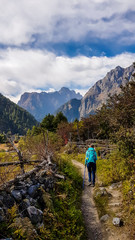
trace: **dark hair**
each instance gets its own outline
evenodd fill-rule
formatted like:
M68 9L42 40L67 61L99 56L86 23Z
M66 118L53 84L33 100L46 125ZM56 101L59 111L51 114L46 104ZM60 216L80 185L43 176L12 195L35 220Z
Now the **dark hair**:
M91 143L90 147L94 148L94 145L92 144Z

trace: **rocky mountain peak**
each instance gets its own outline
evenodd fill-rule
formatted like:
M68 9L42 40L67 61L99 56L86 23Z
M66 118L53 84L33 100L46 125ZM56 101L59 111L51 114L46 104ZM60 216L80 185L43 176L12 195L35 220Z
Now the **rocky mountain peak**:
M105 104L109 94L112 95L120 92L120 87L121 85L125 85L127 81L129 81L134 69L132 64L131 66L127 68L123 68L119 66L107 73L105 77L102 79L96 82L93 87L89 89L89 90L82 99L81 101L81 105L79 109L80 114L80 118L88 116L89 114L93 114L95 111L101 107L104 102Z
M94 114L94 112L98 109L100 109L103 103L106 103L109 94L112 95L116 93L117 94L121 91L120 86L126 84L128 80L129 81L134 70L134 68L132 64L130 67L124 68L118 66L107 73L105 77L96 82L88 91L80 101L81 102L76 102L72 101L69 103L63 105L59 110L63 112L66 117L71 121L77 117L80 119L83 117L86 117L90 115L88 114ZM79 107L79 109L76 108Z
M82 97L80 93L76 93L74 90L70 90L70 89L66 87L62 87L59 91L52 92L46 93L48 92L35 93L37 92L28 93L24 93L21 97L18 103L18 105L22 107L28 111L39 121L41 121L48 113L53 114L54 114L57 109L62 105L74 98L79 99L83 98Z

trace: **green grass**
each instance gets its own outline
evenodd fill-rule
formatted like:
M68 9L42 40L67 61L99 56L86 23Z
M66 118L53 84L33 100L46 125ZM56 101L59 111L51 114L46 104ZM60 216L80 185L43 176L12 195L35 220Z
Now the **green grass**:
M127 159L121 156L121 154L119 151L115 151L110 154L109 158L105 159L101 159L99 158L97 162L97 174L99 181L103 183L103 185L109 185L112 183L116 182L123 181L131 176L131 168L129 163L129 159Z
M100 190L97 188L94 194L94 198L95 204L96 205L99 217L100 218L109 212L107 210L109 198L108 195L103 196L99 195L96 195L96 193Z
M81 200L80 198L82 190L82 178L80 174L76 168L73 165L67 155L63 155L61 156L60 167L60 173L65 175L66 177L66 181L62 180L56 183L56 192L52 194L53 210L55 221L54 220L54 225L51 229L51 231L49 239L58 239L69 240L67 239L76 240L84 240L85 238L85 232L82 214L80 208L81 210Z

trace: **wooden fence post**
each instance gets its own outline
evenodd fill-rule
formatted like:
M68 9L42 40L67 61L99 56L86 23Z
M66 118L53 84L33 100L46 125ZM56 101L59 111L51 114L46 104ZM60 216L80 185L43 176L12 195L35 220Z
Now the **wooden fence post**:
M5 134L4 134L10 143L17 153L19 158L22 175L23 174L25 173L24 169L23 156L20 150L16 147L11 139Z

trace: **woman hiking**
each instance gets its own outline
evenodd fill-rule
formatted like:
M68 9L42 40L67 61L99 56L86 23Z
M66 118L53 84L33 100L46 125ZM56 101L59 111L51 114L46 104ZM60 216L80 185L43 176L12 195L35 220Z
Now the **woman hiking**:
M95 185L95 178L96 166L97 154L94 148L94 146L95 145L91 144L86 152L85 162L85 166L87 166L88 172L89 182L88 186L90 186L90 185L94 187Z

